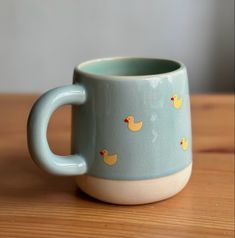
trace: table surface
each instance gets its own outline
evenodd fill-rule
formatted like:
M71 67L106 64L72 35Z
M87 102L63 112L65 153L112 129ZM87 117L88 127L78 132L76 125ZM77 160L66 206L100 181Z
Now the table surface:
M37 97L33 95L18 95L0 94L0 101L0 237L31 237L96 237L139 237L143 238L150 237L196 237L234 237L234 182L233 178L234 172L234 99L233 95L196 95L191 97L192 111L194 162L191 180L184 190L171 199L147 205L131 206L110 205L96 200L82 193L76 186L72 177L56 177L40 170L31 160L27 149L26 138L26 123L30 108ZM70 107L66 106L55 112L50 122L48 132L48 138L53 151L60 154L69 154L70 140Z

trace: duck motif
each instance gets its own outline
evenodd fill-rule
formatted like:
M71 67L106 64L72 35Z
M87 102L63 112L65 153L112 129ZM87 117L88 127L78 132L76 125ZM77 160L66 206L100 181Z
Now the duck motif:
M104 150L100 151L100 154L103 158L104 162L108 165L112 166L116 164L118 159L117 154L109 155L109 153L106 149L102 149Z
M128 129L131 131L136 132L140 130L141 130L143 123L142 121L135 122L134 117L135 116L130 115L124 119L124 122L127 123Z
M180 142L180 144L183 150L186 151L188 147L188 142L186 138L182 138Z
M171 97L171 99L173 102L173 104L174 108L179 109L182 105L183 100L181 96L180 100L177 95L173 95L175 96Z

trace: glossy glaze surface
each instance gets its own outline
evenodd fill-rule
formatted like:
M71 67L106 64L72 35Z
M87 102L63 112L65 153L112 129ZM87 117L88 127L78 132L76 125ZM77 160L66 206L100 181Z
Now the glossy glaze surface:
M28 119L27 130L28 147L32 158L38 165L47 171L54 174L61 175L73 175L84 174L87 170L87 164L85 160L81 155L77 154L66 156L61 156L54 154L51 150L47 141L47 129L48 123L53 112L59 107L63 105L70 104L81 104L85 102L86 98L86 94L84 88L78 85L71 85L67 86L60 87L50 90L38 99L31 110L30 115Z
M113 71L109 69L109 75L101 75L104 66L97 76L92 70L86 72L90 62L84 64L85 70L81 66L74 74L74 83L81 85L86 89L87 97L86 103L80 106L74 106L73 109L72 133L73 153L80 153L86 160L88 164L88 175L109 179L129 180L147 179L170 175L187 167L192 162L191 141L191 131L190 108L187 73L184 64L178 69L169 73L154 75L142 75L140 69L136 69L141 75L138 75L132 70L133 75L124 76L123 73L129 70L124 67ZM108 154L117 156L117 160L115 164L111 166L105 162L100 154L101 150L106 150ZM173 95L178 95L178 100L183 101L177 109L174 105L178 103L172 100ZM182 138L186 138L188 145L186 150L183 149L181 143ZM125 121L128 116L132 116L134 121L131 126ZM140 130L137 123L142 123ZM96 65L97 60L90 63ZM146 65L145 59L139 59L144 61ZM141 61L137 63L141 66ZM146 69L142 70L146 74ZM120 58L118 62L120 66Z
M175 61L139 58L113 58L90 61L82 64L74 70L74 85L66 86L51 90L42 96L34 106L31 113L28 124L28 143L31 154L36 163L51 173L63 175L78 175L86 173L95 177L118 180L139 180L157 178L175 173L187 167L192 162L190 109L187 73L184 65ZM72 129L72 155L66 158L52 154L46 139L47 124L53 111L65 104L73 104Z

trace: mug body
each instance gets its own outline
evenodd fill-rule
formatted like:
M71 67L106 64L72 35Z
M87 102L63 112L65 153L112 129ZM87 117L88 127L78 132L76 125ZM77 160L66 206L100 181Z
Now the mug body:
M85 89L87 94L86 102L82 105L72 107L72 153L79 154L86 158L88 168L86 174L77 177L77 184L85 192L94 197L107 202L122 204L137 204L153 202L171 197L182 189L186 184L191 174L192 160L192 150L190 108L187 73L185 66L181 63L169 60L141 58L111 58L107 59L89 61L81 64L74 70L74 84L82 85Z

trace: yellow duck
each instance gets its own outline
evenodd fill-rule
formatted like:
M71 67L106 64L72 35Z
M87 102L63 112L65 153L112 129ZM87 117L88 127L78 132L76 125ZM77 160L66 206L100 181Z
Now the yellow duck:
M183 99L181 98L179 99L177 95L175 95L170 99L174 102L173 103L174 108L179 109L182 105Z
M111 166L116 164L117 160L118 159L117 154L109 155L109 152L108 151L104 149L105 150L100 151L100 155L102 156L104 161L106 164Z
M124 120L124 122L128 124L128 129L134 132L135 132L139 131L142 127L143 124L142 121L136 122L134 121L134 117L130 115L131 116L126 117Z
M186 151L188 147L188 140L187 142L186 138L182 138L180 142L180 144L183 150Z

